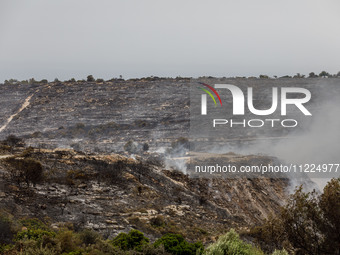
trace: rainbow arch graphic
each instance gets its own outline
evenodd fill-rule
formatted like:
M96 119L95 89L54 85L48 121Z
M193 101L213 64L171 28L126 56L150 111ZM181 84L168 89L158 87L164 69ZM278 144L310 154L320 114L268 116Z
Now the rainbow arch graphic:
M217 91L211 86L207 84L200 82L198 83L200 84L211 90L217 97L222 107L222 102L220 97ZM198 87L198 89L200 89L205 92L213 99L215 106L217 106L217 103L214 96L213 95L210 91L204 88Z

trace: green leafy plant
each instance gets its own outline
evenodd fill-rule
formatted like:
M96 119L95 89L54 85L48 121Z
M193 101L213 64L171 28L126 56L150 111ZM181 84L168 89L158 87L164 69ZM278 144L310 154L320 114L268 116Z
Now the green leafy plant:
M204 248L202 243L198 242L194 243L190 243L186 241L182 235L178 234L169 233L164 235L154 243L154 247L164 246L165 251L166 251L172 254L179 255L191 255L202 254L202 252Z
M143 233L137 230L132 229L128 234L124 233L121 233L112 240L112 245L117 247L123 250L141 250L142 246L148 243L149 243L149 239L145 237Z
M234 229L231 229L228 233L220 237L219 238L217 242L210 245L206 250L204 254L207 255L263 255L264 253L259 249L249 244L248 244L241 240L239 236Z

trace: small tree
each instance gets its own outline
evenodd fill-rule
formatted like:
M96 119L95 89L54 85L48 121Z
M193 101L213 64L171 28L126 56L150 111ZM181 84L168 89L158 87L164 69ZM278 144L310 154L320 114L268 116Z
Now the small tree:
M30 81L28 83L31 85L37 82L36 81L34 78L32 78L28 80Z
M304 75L300 75L302 74L298 73L293 77L296 78L304 78L306 76Z
M121 233L116 236L111 242L113 246L118 247L123 250L135 250L140 251L143 246L149 243L149 239L145 237L143 233L137 230L132 229L128 234L124 233Z
M262 79L268 79L269 77L270 76L266 75L261 74L260 76L259 74L259 78Z
M328 73L329 72L323 71L318 75L321 77L327 77L331 75Z
M94 82L95 80L93 76L94 75L88 75L87 78L87 82Z
M314 73L314 72L310 72L312 73L309 73L309 78L315 78L319 76Z
M258 233L262 233L261 237L262 241L273 243L279 248L283 247L289 250L293 249L298 254L304 255L315 254L323 254L336 255L340 254L340 179L333 179L325 186L323 194L319 195L316 191L304 193L301 185L289 198L286 205L282 207L279 215L266 223Z

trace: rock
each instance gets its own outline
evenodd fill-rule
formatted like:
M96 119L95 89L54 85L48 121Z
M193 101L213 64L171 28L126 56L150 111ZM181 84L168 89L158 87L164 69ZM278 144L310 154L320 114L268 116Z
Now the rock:
M159 213L155 210L151 209L149 210L147 210L148 215L155 215Z
M117 221L115 220L106 220L105 222L108 224L117 224Z
M83 183L81 184L79 184L78 187L79 188L83 189L87 187L87 184Z

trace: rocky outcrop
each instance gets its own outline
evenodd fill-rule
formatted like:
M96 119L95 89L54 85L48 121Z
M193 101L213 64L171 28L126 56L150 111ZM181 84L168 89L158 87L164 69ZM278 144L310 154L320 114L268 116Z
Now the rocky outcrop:
M173 231L185 233L190 239L213 237L231 227L243 229L262 222L271 213L275 213L287 197L285 190L289 183L289 179L280 179L260 178L216 179L192 178L178 171L146 163L147 168L142 171L137 168L139 161L114 154L108 155L91 155L79 154L71 150L59 150L53 151L36 149L30 152L30 157L40 161L43 165L45 178L43 182L36 185L28 187L24 184L20 186L12 182L3 159L1 159L1 166L2 172L0 196L0 206L17 217L37 217L44 218L48 217L55 228L66 222L72 222L76 228L89 228L97 230L108 236L112 236L120 232L136 228L155 238L167 231ZM100 175L111 166L110 171L122 171L118 174L108 175L103 179ZM116 164L123 161L123 165Z

